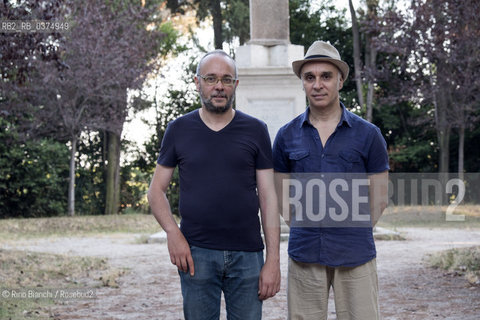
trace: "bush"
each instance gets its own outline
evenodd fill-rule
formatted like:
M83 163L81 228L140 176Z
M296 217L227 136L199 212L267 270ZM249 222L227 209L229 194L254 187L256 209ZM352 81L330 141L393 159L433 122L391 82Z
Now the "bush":
M457 249L452 249L432 255L430 258L430 265L433 267L440 268L456 274L464 276L470 285L475 286L480 285L480 245L475 247Z
M0 118L0 155L0 211L0 218L11 217L33 217L63 215L66 211L69 164L69 153L66 145L49 139L31 140L24 142L20 141L13 128L6 120Z
M463 248L459 249L457 248L438 253L434 255L430 258L430 262L431 266L439 268L450 271L464 272L467 271L480 271L480 247L470 247L468 248Z

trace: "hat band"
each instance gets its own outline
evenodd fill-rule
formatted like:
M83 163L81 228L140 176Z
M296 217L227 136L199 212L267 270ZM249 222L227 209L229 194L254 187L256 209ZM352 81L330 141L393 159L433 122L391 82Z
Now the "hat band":
M332 57L325 55L312 55L304 58L305 60L309 59L320 58L332 58Z

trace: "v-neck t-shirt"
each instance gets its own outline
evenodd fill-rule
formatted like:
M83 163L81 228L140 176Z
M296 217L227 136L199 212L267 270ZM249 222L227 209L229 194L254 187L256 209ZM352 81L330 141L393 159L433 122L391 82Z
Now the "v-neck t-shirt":
M266 124L259 120L237 110L231 122L219 131L212 130L201 120L198 109L169 122L163 138L157 163L164 166L179 168L180 186L179 211L181 218L181 229L190 245L211 249L245 251L258 251L263 249L263 243L260 232L259 203L257 192L256 170L273 168L271 144Z

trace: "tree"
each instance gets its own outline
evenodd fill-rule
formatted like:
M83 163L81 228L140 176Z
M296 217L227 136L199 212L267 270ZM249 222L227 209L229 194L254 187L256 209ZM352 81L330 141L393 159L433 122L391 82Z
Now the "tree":
M225 7L223 16L225 17L225 23L223 31L223 35L224 41L229 43L233 43L235 37L237 37L239 41L239 45L245 44L250 38L249 6L249 0L233 0L224 2Z
M214 45L215 49L222 49L224 41L232 42L234 37L238 37L241 46L249 39L249 1L247 0L195 0L182 1L176 0L169 0L166 5L175 13L183 14L188 10L195 10L197 18L199 22L211 18L213 23L214 41Z
M446 13L451 19L448 33L451 34L449 41L450 48L448 60L451 66L451 81L450 85L453 89L453 95L452 104L449 109L449 119L452 123L452 126L458 130L458 165L457 169L459 178L463 180L464 169L465 137L465 133L466 129L472 129L474 124L478 119L478 112L480 109L480 81L478 78L477 71L480 64L479 54L480 52L480 22L478 18L478 13L480 9L480 4L476 1L466 1L462 3L453 2L445 8Z
M349 0L349 9L352 21L352 28L354 55L354 77L357 90L358 101L362 110L365 110L365 117L367 121L372 122L373 118L373 110L375 102L376 79L377 59L378 54L377 49L376 42L378 31L376 24L380 18L378 13L382 11L379 0L365 0L366 12L364 8L358 8L359 17L357 17L357 12L354 7L352 0ZM383 5L393 10L394 6L394 1L384 0Z
M107 179L113 180L114 185L118 185L119 141L126 115L127 89L140 87L149 71L153 68L152 59L156 57L158 44L163 34L157 30L147 31L146 26L153 12L136 4L132 4L128 1L119 1L116 9L100 0L88 0L80 4L74 1L69 8L75 23L58 50L62 60L58 63L39 62L36 66L37 73L25 94L29 96L32 105L38 105L36 116L42 123L54 126L59 134L67 136L70 142L70 173L68 211L70 215L74 215L75 181L75 159L77 144L81 133L87 128L106 131L110 141L109 167Z
M162 23L156 20L155 24L159 25L159 30L161 37L161 42L152 42L153 38L146 37L141 40L151 45L137 47L140 51L136 58L141 58L140 63L145 70L139 70L138 74L139 78L132 77L130 81L135 81L136 85L134 86L120 88L119 95L124 95L121 104L117 106L117 112L123 116L117 130L107 130L106 134L108 148L107 151L107 158L106 193L105 214L114 214L118 213L121 193L120 170L121 135L128 111L128 108L134 106L127 103L127 89L133 89L146 79L146 70L148 70L148 76L161 65L161 60L171 53L175 54L186 49L182 46L176 44L178 35L171 22ZM146 27L150 20L139 20L139 28ZM133 39L130 45L138 45L138 42ZM138 63L138 61L131 60L132 67ZM152 15L155 11L155 7L152 13L152 11L147 15Z
M366 120L372 123L373 117L374 91L375 84L375 80L373 76L376 66L377 56L377 52L374 41L375 36L375 32L370 29L366 28L365 37L365 65L367 88L366 103L365 107L366 111ZM366 0L367 8L367 14L365 18L365 24L367 24L371 21L376 21L378 18L378 14L379 0Z
M383 73L391 80L400 80L397 97L404 100L409 99L424 108L433 107L428 115L433 113L439 152L439 172L444 173L449 172L451 131L456 125L460 128L459 132L463 137L462 128L469 121L465 116L469 116L472 121L474 106L478 106L479 96L479 82L472 74L479 63L480 41L478 35L479 20L474 12L478 12L479 5L478 1L459 2L454 0L444 1L435 0L431 1L415 0L407 13L389 11L380 22L381 30L377 43L380 51L391 56L385 60ZM463 151L459 151L459 168L463 168ZM460 138L459 150L463 148L463 138Z
M175 13L183 14L189 10L195 10L197 17L198 21L204 21L207 17L211 17L213 21L214 41L215 49L223 49L223 29L222 25L224 20L223 18L222 5L221 6L222 0L203 0L205 1L197 0L182 1L176 0L168 0L167 3L167 7Z

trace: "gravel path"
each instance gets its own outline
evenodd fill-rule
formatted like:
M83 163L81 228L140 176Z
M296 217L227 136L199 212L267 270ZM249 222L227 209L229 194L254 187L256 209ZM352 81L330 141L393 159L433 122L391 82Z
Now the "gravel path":
M148 319L174 320L183 319L178 275L175 268L170 262L165 244L135 244L135 238L130 234L95 237L77 238L50 238L9 242L1 246L6 249L11 248L42 252L89 256L106 257L112 266L131 270L119 280L120 288L103 287L96 290L97 299L90 301L69 301L55 307L56 319L133 319L137 320ZM388 320L460 319L471 320L480 320L480 287L469 287L464 279L457 276L449 275L440 270L434 270L426 267L424 261L426 254L457 247L480 245L480 230L406 228L397 230L408 240L402 241L377 241L377 262L379 275L380 297L380 306L383 319ZM264 303L263 320L286 320L286 302L287 242L281 242L281 253L282 288L278 295ZM335 319L334 307L331 296L329 308L329 319ZM221 319L226 319L223 310Z

